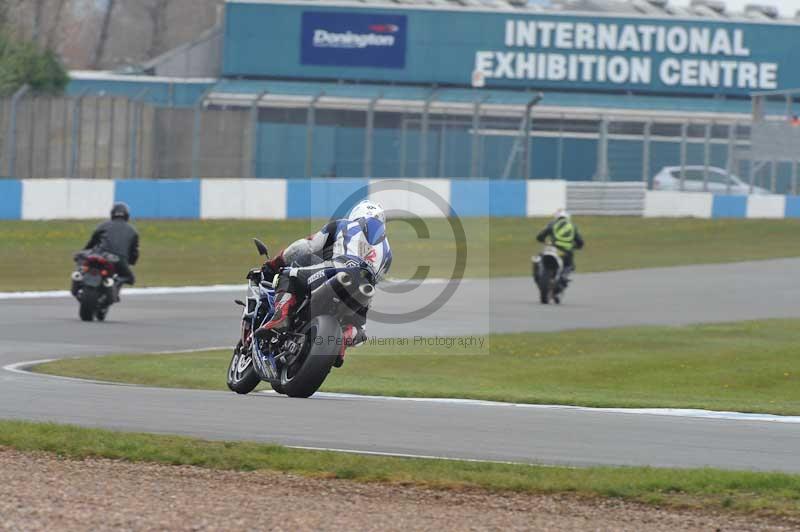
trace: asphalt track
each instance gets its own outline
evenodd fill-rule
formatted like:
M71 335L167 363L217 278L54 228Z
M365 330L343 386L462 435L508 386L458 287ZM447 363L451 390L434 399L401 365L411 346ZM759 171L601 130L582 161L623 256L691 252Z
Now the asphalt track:
M67 380L5 370L0 372L0 418L52 421L123 430L181 434L213 439L237 439L280 443L293 446L406 455L572 465L644 465L674 467L709 467L800 472L800 423L733 419L708 419L571 408L544 408L464 402L393 400L344 396L321 396L305 401L263 394L239 397L232 393L144 388ZM565 306L539 306L529 279L465 280L447 304L424 320L406 324L370 323L370 335L382 337L481 334L490 332L541 331L648 324L680 324L780 317L800 317L800 259L578 275ZM187 349L231 345L238 330L238 309L231 301L241 293L219 293L127 296L121 306L113 308L107 324L84 324L77 320L77 304L68 298L0 300L0 366L45 358ZM445 285L431 282L408 294L377 298L376 310L394 314L411 313L432 299Z

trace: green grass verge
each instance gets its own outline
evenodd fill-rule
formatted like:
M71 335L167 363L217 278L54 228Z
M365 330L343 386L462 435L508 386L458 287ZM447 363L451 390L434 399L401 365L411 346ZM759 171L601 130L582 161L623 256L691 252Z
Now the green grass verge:
M771 320L681 327L646 327L490 336L487 351L471 356L461 350L414 345L395 347L369 345L350 351L344 369L332 371L322 390L377 395L472 398L500 401L618 407L677 407L800 415L800 320ZM231 353L218 351L187 354L116 356L62 360L35 367L35 371L61 375L171 387L211 389L226 389L225 374Z
M586 272L800 256L796 235L800 232L800 220L664 220L623 217L579 217L577 221L587 241L587 247L578 257L580 270ZM135 270L142 286L228 283L239 282L248 268L259 262L249 238L260 236L276 251L295 239L319 228L322 220L266 221L142 221L135 222L142 235L142 260ZM2 221L0 227L0 290L55 289L67 287L72 253L84 245L96 222L76 221L31 222ZM533 237L546 220L513 218L479 219L463 219L467 242L467 277L529 276L531 255L538 247ZM429 265L432 277L448 276L453 271L456 246L447 220L428 220L429 236L421 239L406 221L390 221L389 232L395 258L392 274L399 277L410 277L420 265Z
M0 445L26 451L44 451L74 459L97 457L132 461L197 466L214 469L252 471L260 470L286 472L314 477L345 479L362 482L383 482L409 484L442 489L455 489L468 487L529 493L569 493L583 496L620 498L658 505L688 506L773 514L800 519L800 476L774 473L734 472L709 469L688 470L626 467L567 468L421 459L391 458L289 449L281 446L241 442L214 442L182 437L116 432L63 425L0 421Z

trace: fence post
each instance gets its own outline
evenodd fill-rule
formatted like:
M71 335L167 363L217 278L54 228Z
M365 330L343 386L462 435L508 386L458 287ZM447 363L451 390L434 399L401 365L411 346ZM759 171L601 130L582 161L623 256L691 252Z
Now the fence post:
M251 152L250 154L251 158L249 168L249 177L254 179L257 175L258 145L259 106L261 101L267 93L265 90L258 93L251 105L250 112L251 138Z
M129 178L133 179L137 177L137 173L138 149L139 145L138 140L139 128L139 124L142 119L144 102L143 99L150 91L150 89L144 89L137 93L132 100L134 102L132 122L131 125L132 130L130 136L130 173Z
M688 121L682 123L681 128L680 164L680 183L679 190L684 191L686 173L687 151L688 129L689 125Z
M422 178L426 177L427 171L427 149L429 122L429 115L430 107L436 95L436 88L430 92L424 103L421 125L420 142L419 177Z
M109 122L108 153L108 158L107 162L108 168L108 179L113 179L114 165L113 167L114 157L114 149L115 137L114 133L115 129L115 114L116 100L112 95L110 99L111 104Z
M404 112L401 116L400 147L400 177L404 178L406 177L407 163L406 159L407 157L407 119Z
M76 178L79 171L80 159L80 153L82 137L81 133L82 127L82 109L83 99L88 91L88 89L84 89L75 99L73 104L72 115L71 146L70 173L70 178Z
M726 193L729 195L731 191L732 181L729 176L733 173L734 166L736 134L739 123L735 122L729 125L728 140L728 155L726 167L728 176L726 180Z
M50 96L47 100L47 113L45 125L45 150L44 173L44 177L50 177L51 155L52 143L50 139L52 138L51 132L52 126L52 121L53 103L54 97Z
M597 167L595 180L600 181L608 181L609 177L608 160L608 119L607 115L603 115L600 122L600 129L598 141L598 148Z
M373 149L374 119L375 107L377 103L382 97L383 93L381 92L369 102L367 111L364 150L363 172L365 178L371 178L373 169Z
M777 185L777 161L773 158L771 161L771 182L770 191L774 194L776 193Z
M193 179L198 179L200 174L200 152L201 148L200 137L202 130L202 117L203 107L206 99L214 87L212 86L205 90L195 103L194 108L194 117L192 141L192 159L191 164L192 170L191 175Z
M481 100L476 99L473 104L472 125L471 153L470 172L470 178L474 178L477 177L478 171L478 159L479 139L480 117Z
M447 125L448 115L445 115L441 122L440 129L439 141L438 145L439 149L438 165L437 177L445 177L446 169L446 151L447 129Z
M708 192L708 186L709 172L711 148L710 144L711 142L712 122L710 122L705 124L704 135L704 159L703 182L703 191Z
M795 158L792 162L791 186L791 191L792 195L798 195L798 162Z
M305 177L308 178L312 177L313 171L313 139L315 123L316 106L320 98L324 95L324 91L321 91L311 99L307 112L306 150L305 173Z
M557 143L557 162L556 160L557 167L556 176L558 180L563 180L563 171L564 141L564 125L566 118L565 114L563 112L560 117L559 126L559 135Z
M526 181L530 178L530 166L531 122L531 115L533 107L541 101L543 97L543 93L539 92L526 104L525 113L525 135L523 149L522 179Z
M93 128L93 132L94 142L92 158L92 179L96 179L97 175L97 162L99 142L100 118L102 100L96 96L94 109L95 117Z
M646 189L651 189L650 182L650 158L651 144L652 120L648 120L644 126L643 152L642 157L642 180L646 185Z
M8 161L8 176L14 178L16 171L16 133L18 105L20 100L30 89L29 85L25 84L14 93L11 102L11 110L8 129L8 141L6 149L6 157Z

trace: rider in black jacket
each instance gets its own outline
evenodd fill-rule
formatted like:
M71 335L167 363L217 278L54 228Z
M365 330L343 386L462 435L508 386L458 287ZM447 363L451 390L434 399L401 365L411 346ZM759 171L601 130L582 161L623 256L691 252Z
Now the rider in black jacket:
M115 298L118 299L119 287L123 284L135 285L135 277L130 267L138 262L139 254L139 236L136 230L129 224L130 214L128 206L124 203L116 203L112 208L109 220L98 225L84 249L112 253L120 258L116 266L119 282L115 291Z

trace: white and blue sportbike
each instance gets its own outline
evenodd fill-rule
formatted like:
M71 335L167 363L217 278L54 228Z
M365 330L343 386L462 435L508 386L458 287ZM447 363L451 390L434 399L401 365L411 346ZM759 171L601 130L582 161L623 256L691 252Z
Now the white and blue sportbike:
M375 291L375 272L369 264L363 261L354 261L335 268L325 268L324 273L327 280L314 289L298 306L293 315L290 326L284 330L271 332L269 336L259 339L253 333L273 316L275 305L275 288L271 279L265 279L261 268L251 270L248 274L248 291L246 301L237 300L236 303L244 307L242 318L241 337L234 350L228 371L227 384L232 391L241 394L248 394L263 381L268 382L276 392L293 397L310 397L318 390L333 367L339 367L344 358L344 351L349 345L344 331L357 320L355 315L369 307ZM261 255L268 256L267 248L260 240L253 239Z

